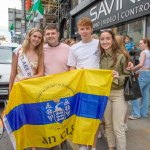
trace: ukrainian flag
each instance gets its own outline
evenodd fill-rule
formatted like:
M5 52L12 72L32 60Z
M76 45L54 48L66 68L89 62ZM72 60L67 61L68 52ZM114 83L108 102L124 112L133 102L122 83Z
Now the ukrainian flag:
M16 83L13 87L6 109L4 120L5 126L8 132L12 142L15 149L20 150L30 147L40 147L49 148L58 145L67 139L72 139L73 143L88 145L92 145L94 141L94 137L104 113L110 91L112 80L112 71L108 70L90 70L81 69L77 70L71 71L65 73L26 80Z

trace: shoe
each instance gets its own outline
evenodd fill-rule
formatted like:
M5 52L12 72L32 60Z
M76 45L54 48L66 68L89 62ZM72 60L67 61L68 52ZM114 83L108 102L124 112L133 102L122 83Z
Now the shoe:
M141 117L136 117L132 115L128 117L128 119L133 120L139 119Z
M102 138L102 134L100 130L98 134L98 139L101 139Z
M129 130L128 129L127 124L124 124L124 128L125 132Z
M86 146L82 146L84 145L80 146L79 150L88 150L88 147Z

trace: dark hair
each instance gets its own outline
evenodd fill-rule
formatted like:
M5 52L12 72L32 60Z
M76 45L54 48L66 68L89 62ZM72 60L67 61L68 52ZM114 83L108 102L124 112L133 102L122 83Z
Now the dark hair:
M144 42L143 43L147 44L147 45L150 51L150 40L146 38L142 38L144 39L140 39Z
M47 25L44 30L45 33L46 31L47 30L57 30L55 31L59 32L59 30L56 24L49 24L51 25Z
M115 35L112 30L108 29L104 30L101 30L100 33L100 37L101 35L101 34L105 32L109 33L112 37L113 41L112 46L112 54L113 62L112 67L116 64L117 60L117 53L120 53L126 56L127 60L129 59L129 56L124 50L120 49L115 37ZM101 55L105 54L105 50L101 47L101 43L100 46Z
M125 38L129 38L130 39L129 35L125 35Z
M130 42L131 39L129 35L125 35L124 38L124 43L127 43L125 42L126 38L128 38Z

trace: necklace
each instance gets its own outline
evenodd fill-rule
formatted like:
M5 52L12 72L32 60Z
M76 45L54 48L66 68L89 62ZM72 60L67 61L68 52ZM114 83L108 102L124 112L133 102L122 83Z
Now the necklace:
M52 47L56 47L60 45L60 42L58 42L58 44L54 46L53 46L48 43L49 46Z

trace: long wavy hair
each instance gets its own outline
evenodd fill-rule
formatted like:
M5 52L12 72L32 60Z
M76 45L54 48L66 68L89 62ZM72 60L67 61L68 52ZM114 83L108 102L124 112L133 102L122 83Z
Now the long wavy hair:
M106 32L110 34L112 38L112 42L113 40L112 45L112 55L113 63L111 67L114 67L117 62L117 53L119 53L125 55L125 56L127 59L128 60L129 60L129 56L125 51L120 48L116 40L115 35L111 29L104 29L106 30L101 30L100 33L100 37L102 33ZM101 44L99 44L100 46L101 55L102 55L106 54L105 50L101 47Z
M31 35L35 33L36 32L37 32L41 33L42 37L40 44L35 47L35 49L34 49L38 56L39 57L41 57L43 52L43 50L44 36L42 30L41 30L37 28L32 28L27 34L23 43L22 47L23 53L29 48L30 44L30 39Z
M127 56L127 62L129 62L130 58L129 52L128 51L125 47L125 41L124 43L125 39L124 41L125 37L121 35L116 35L115 37L119 47L119 49L123 50L126 54Z

